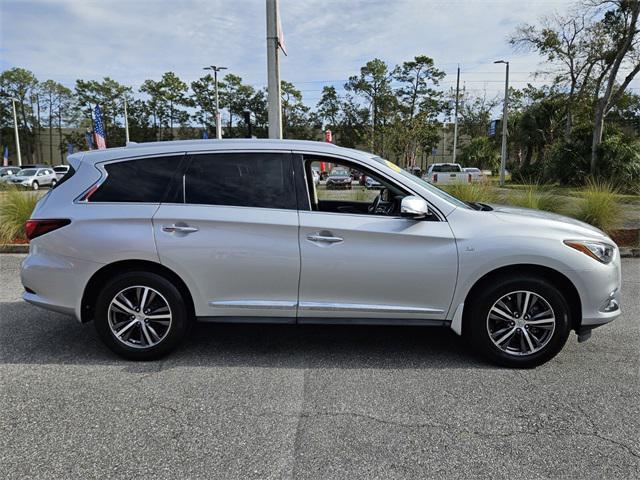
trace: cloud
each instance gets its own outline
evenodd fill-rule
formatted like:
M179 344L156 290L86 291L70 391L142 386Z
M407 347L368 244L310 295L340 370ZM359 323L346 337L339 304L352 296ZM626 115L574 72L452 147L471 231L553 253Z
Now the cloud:
M203 67L212 64L224 65L250 83L260 87L266 83L265 0L101 0L3 0L0 4L0 27L1 69L18 66L30 69L41 79L51 78L72 87L76 78L95 79L107 76L137 88L146 78L159 78L163 72L171 70L188 82L201 76ZM453 85L456 65L461 64L463 82L469 90L498 94L503 87L504 66L491 63L501 57L511 62L512 84L517 87L534 80L531 73L539 68L540 60L536 55L517 53L508 46L507 39L519 23L534 22L542 15L567 9L566 0L541 0L534 2L499 0L301 0L281 0L282 21L289 56L281 59L282 78L294 82L302 90L306 101L312 104L318 100L323 85L330 83L339 87L368 60L378 56L393 66L421 53L433 57L439 67L449 74L442 85L447 88Z

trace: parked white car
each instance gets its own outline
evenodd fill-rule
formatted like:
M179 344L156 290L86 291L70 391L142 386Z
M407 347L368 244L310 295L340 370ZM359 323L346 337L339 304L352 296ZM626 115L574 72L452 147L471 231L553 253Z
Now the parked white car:
M14 167L9 166L7 167L0 167L0 178L4 179L13 175L14 175L19 172L20 168L21 167L13 166Z
M24 168L15 174L7 178L7 183L17 186L20 186L36 190L44 186L54 187L58 180L54 171L52 168Z
M471 175L463 171L462 167L456 163L437 163L430 165L424 179L433 184L438 185L445 185L461 183L471 183Z
M53 169L56 175L57 180L59 181L59 180L66 175L70 168L70 166L68 165L58 165L53 167Z
M470 181L473 182L480 182L485 180L485 176L484 175L480 169L475 167L467 167L463 168L464 172L469 174L470 176Z

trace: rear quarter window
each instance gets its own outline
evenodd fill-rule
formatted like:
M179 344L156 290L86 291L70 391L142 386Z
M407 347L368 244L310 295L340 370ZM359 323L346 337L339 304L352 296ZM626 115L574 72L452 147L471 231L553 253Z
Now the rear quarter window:
M108 164L104 167L107 173L107 177L94 193L90 195L89 202L149 203L160 203L163 199L172 178L179 167L183 155L126 160Z

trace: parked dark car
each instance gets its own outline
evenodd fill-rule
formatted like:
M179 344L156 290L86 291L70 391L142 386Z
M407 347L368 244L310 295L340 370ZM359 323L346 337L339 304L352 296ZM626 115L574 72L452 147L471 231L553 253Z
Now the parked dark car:
M326 183L327 189L346 188L351 190L353 179L347 170L341 169L337 169L331 171L327 178Z

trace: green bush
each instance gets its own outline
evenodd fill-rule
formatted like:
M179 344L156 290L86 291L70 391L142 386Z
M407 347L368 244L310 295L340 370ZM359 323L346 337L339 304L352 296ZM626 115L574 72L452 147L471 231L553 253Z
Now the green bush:
M557 212L561 211L563 203L562 199L556 196L551 189L536 182L526 184L522 190L511 192L507 199L507 203L513 205L522 207L547 211L552 212Z
M612 180L622 190L629 193L640 194L640 141L629 138L623 135L614 135L605 139L601 147L600 154L600 162L598 166L598 170L601 175Z
M17 240L25 240L24 224L30 217L40 196L35 193L22 191L14 188L9 188L0 195L0 243L10 243Z
M491 203L497 201L497 194L494 188L489 183L481 182L468 183L470 184L462 183L441 186L439 187L460 200L467 202L474 202Z
M623 218L623 211L621 206L618 202L616 189L608 182L593 180L589 180L581 192L581 198L573 215L576 218L608 232L617 228L621 225Z

